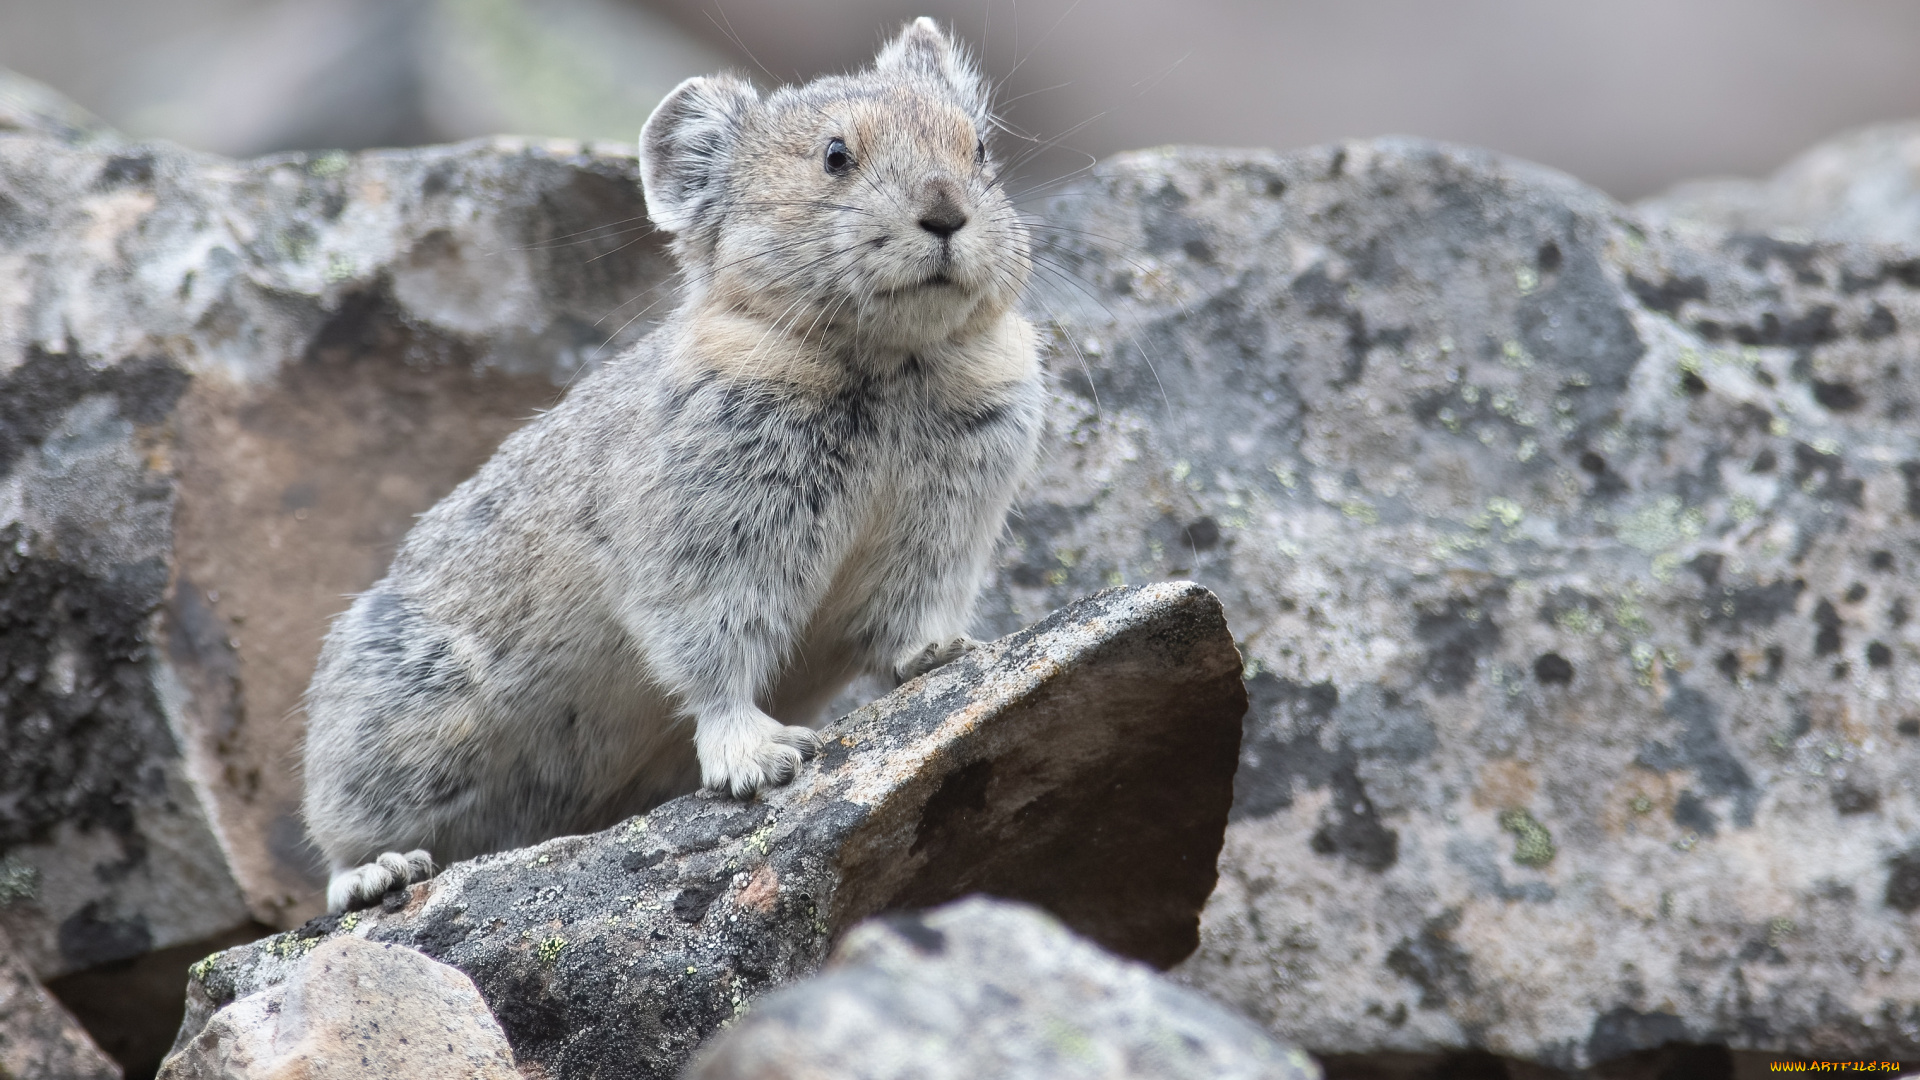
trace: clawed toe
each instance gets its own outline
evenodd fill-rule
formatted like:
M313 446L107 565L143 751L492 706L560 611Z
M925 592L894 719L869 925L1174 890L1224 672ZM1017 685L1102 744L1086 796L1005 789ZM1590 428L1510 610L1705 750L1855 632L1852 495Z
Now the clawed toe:
M981 641L963 635L946 641L929 643L910 658L897 664L894 671L896 685L900 685L921 675L943 666L981 646Z
M758 724L742 725L711 740L701 736L698 748L705 786L744 800L762 789L792 782L804 761L818 753L821 743L817 733L806 727L782 725L764 716Z
M417 849L406 853L390 852L382 853L374 861L333 875L328 888L328 910L337 913L368 907L378 902L388 893L432 877L437 869L427 850Z

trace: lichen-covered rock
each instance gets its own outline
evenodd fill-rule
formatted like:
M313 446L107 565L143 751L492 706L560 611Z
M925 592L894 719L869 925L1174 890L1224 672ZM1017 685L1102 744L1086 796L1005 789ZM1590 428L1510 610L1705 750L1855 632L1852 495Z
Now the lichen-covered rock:
M1572 179L1485 153L1386 139L1285 154L1178 149L1127 155L1099 165L1085 190L1047 207L1040 313L1052 320L1060 384L1055 448L982 606L1010 625L1104 583L1191 575L1220 594L1248 658L1252 699L1219 889L1182 977L1317 1053L1472 1048L1569 1067L1676 1040L1867 1059L1920 1059L1920 707L1920 590L1920 364L1920 250L1664 233Z
M328 619L379 575L412 518L463 479L534 409L551 402L577 370L635 337L668 265L647 228L629 153L573 143L492 142L414 151L284 156L245 164L120 138L32 83L0 75L0 921L45 978L260 922L290 926L319 911L319 871L297 816L298 704Z
M54 1080L120 1080L123 1071L105 1055L75 1019L40 985L23 963L4 934L0 932L0 1077Z
M939 669L826 728L827 749L790 784L747 803L703 794L679 798L612 829L457 864L378 909L317 920L300 930L216 955L194 968L180 1046L196 1037L216 1009L280 981L304 953L343 934L408 945L468 973L484 995L521 1061L560 1076L672 1076L702 1040L762 990L815 969L833 936L875 911L932 906L976 891L1035 903L1107 949L1165 967L1193 950L1229 808L1245 698L1240 661L1214 596L1185 582L1101 593Z
M477 989L465 975L410 948L345 935L323 942L296 961L282 982L227 1005L161 1067L158 1080L262 1080L299 1077L303 1080L444 1080L519 1080L511 1049Z
M1920 122L1878 124L1839 136L1807 151L1765 181L1726 179L1690 181L1635 206L1646 220L1686 228L1733 233L1771 234L1801 241L1813 239L1920 246Z
M885 916L856 927L836 946L820 975L754 1002L747 1015L713 1040L684 1075L685 1080L1061 1080L1320 1080L1321 1070L1303 1051L1279 1044L1246 1019L1138 964L1120 961L1068 932L1056 921L1026 906L975 897L928 912Z

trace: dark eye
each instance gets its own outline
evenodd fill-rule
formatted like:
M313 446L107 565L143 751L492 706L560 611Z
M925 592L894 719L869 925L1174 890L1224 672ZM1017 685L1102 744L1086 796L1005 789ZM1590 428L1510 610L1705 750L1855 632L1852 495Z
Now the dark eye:
M977 165L984 164L986 153L984 140L978 140L976 145L975 158Z
M839 138L833 138L828 142L824 157L824 164L827 171L834 174L844 174L852 168L854 161L844 141Z

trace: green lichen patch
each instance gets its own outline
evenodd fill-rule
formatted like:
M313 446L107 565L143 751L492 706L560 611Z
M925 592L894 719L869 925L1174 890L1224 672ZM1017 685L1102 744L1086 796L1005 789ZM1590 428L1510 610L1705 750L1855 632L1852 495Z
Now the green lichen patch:
M315 948L324 940L324 936L302 937L295 933L284 933L268 939L262 946L267 953L279 959L289 961L298 959Z
M204 982L214 965L220 958L222 953L215 952L190 965L188 971L190 978L196 982Z
M37 894L39 882L39 872L37 868L8 855L0 858L0 906L6 906L19 902L33 899Z
M1515 835L1516 843L1513 859L1516 864L1529 867L1543 867L1552 861L1557 851L1550 832L1525 809L1510 809L1501 814L1499 820L1500 828Z

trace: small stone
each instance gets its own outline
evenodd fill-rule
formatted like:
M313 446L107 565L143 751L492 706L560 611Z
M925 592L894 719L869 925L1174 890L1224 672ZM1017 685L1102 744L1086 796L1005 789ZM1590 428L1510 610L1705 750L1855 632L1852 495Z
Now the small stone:
M217 1012L196 1035L164 1062L157 1080L260 1080L299 1077L303 1080L446 1080L520 1080L508 1042L471 979L411 948L343 936L319 944L290 967L281 983L234 1001Z

